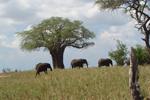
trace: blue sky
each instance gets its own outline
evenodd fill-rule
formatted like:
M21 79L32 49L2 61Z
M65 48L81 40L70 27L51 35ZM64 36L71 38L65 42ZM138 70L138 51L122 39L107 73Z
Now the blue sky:
M95 46L84 49L80 49L80 50L72 48L66 48L64 56L64 63L67 68L70 66L70 61L74 58L85 58L89 61L89 66L97 66L97 62L99 58L103 58L108 57L108 51L115 49L116 41L118 39L123 41L128 47L133 46L136 44L143 44L143 41L140 39L143 37L134 27L136 22L127 15L120 10L115 11L99 10L97 6L94 5L94 0L65 0L65 2L62 0L0 0L0 57L0 70L4 68L16 69L23 70L27 70L34 69L35 64L42 62L51 62L51 57L48 51L36 51L32 52L22 51L19 46L20 41L19 37L16 36L16 32L19 32L25 30L38 23L44 19L49 18L53 16L58 16L68 18L72 20L81 20L85 26L91 31L95 32L96 38L92 40L95 42Z

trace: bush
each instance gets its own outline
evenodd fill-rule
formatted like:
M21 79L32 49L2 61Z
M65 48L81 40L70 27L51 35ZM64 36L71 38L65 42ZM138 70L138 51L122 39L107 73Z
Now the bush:
M138 60L138 64L142 65L143 64L150 64L150 55L146 48L140 45L136 45L135 51L136 49L136 55Z
M109 52L109 54L110 58L114 60L117 64L118 65L124 65L124 62L127 57L128 52L127 49L126 45L124 44L119 40L117 40L117 49L113 51Z

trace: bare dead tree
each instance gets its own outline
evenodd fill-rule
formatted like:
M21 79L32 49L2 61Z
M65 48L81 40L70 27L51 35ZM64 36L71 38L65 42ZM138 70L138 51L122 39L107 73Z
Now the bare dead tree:
M139 77L138 62L135 54L135 50L132 46L131 48L130 62L129 75L129 85L132 97L133 100L143 100L143 97L140 92L140 86L138 81Z
M150 52L150 36L149 38L150 34L150 7L149 9L150 5L150 1L148 0L142 0L144 1L140 0L136 0L132 1L133 2L129 1L127 2L129 10L128 8L128 10L132 18L136 20L137 21L136 28L141 31L141 32L145 37L141 39L145 42L147 49L148 47L149 54Z

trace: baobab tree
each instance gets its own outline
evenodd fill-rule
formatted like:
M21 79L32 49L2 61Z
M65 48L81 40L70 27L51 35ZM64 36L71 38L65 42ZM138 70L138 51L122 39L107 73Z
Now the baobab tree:
M94 38L95 36L93 32L91 32L81 24L83 23L77 20L73 21L72 21L68 19L59 17L51 17L51 18L44 20L40 23L39 24L34 26L29 30L23 31L24 32L20 32L16 33L21 37L21 48L29 51L36 50L42 47L43 47L48 50L52 58L53 66L55 68L64 68L63 57L64 52L67 46L68 47L72 47L80 49L81 48L85 48L89 46L94 45L94 43L87 40Z

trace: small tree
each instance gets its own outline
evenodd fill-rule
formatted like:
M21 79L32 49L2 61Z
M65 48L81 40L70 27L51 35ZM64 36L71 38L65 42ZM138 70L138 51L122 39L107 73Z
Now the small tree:
M128 52L127 49L126 45L121 42L122 41L117 40L117 49L113 51L109 52L109 54L110 58L114 60L115 62L116 60L117 65L123 65L125 60L127 57Z
M87 40L94 38L94 36L95 36L93 32L91 32L83 26L81 22L76 20L74 21L70 21L69 19L65 19L60 17L52 17L52 18L44 20L39 24L26 31L20 32L18 34L22 39L21 44L21 48L29 51L36 50L42 47L46 48L50 53L52 57L53 67L56 68L64 68L63 57L64 52L67 46L68 47L83 48L87 47L94 44L93 42L88 42Z

